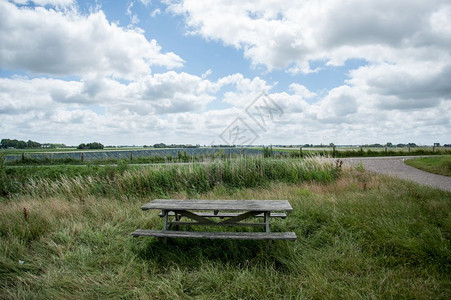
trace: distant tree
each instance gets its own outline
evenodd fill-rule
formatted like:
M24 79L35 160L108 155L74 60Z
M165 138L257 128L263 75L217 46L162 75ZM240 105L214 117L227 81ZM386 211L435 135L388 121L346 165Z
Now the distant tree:
M374 143L376 144L372 144L368 145L369 147L378 148L382 147L384 146L378 143Z
M41 144L30 140L27 142L21 140L13 139L15 140L7 139L2 139L1 142L1 148L14 148L18 149L33 148L40 148L41 146Z
M86 145L90 148L88 149L103 149L104 147L104 145L100 143L96 142L92 142L94 143L89 143Z
M153 147L156 148L166 148L167 147L166 144L162 143L156 143L158 144L154 144Z
M40 148L41 146L41 144L40 143L29 140L28 140L27 144L27 148Z
M408 143L407 146L412 147L417 147L417 144L415 143Z
M92 143L85 144L83 143L81 144L76 148L81 149L104 149L104 145L100 143L96 142L92 142Z
M390 142L389 142L385 144L387 145L385 146L389 147L393 147L393 144Z

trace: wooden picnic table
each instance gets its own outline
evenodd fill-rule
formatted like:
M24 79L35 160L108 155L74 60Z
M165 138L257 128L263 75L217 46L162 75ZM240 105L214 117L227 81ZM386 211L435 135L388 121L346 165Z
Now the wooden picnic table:
M186 200L164 199L156 199L142 206L141 210L161 210L160 216L163 217L163 230L147 230L139 229L132 233L133 236L145 236L187 238L222 239L248 239L271 240L295 240L296 236L294 232L271 232L270 227L270 218L286 218L286 213L292 212L292 208L289 202L285 200ZM260 226L265 228L265 232L232 232L178 231L179 227L184 225L205 226ZM263 218L263 222L244 222L250 219L260 219ZM182 222L182 218L189 219Z

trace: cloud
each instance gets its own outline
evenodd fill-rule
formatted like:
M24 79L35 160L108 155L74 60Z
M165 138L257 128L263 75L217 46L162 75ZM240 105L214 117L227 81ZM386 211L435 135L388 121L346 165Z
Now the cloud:
M203 110L208 103L214 99L214 92L217 87L211 82L200 77L185 73L178 73L170 71L165 73L150 75L129 83L122 83L116 80L102 77L94 77L85 79L81 81L67 81L58 79L38 78L30 79L25 77L21 78L0 78L0 114L21 114L32 110L36 111L40 110L50 112L56 107L64 107L68 109L79 108L91 105L102 105L111 114L121 115L125 110L133 114L146 115L157 115L171 113L177 113L190 111Z
M58 9L66 8L70 8L74 6L76 1L72 0L30 0L32 1L26 0L13 0L14 3L24 5L31 3L32 3L38 6L48 6L46 5L52 6Z
M132 9L134 5L134 2L132 1L127 5L126 15L129 16L131 24L134 25L140 22L139 17L135 14L132 13Z
M402 51L421 47L428 43L436 50L441 50L443 54L449 56L446 45L450 43L451 13L451 5L446 0L414 1L403 0L397 1L342 1L328 0L319 2L311 1L259 1L258 6L251 0L235 1L217 0L208 7L194 0L168 1L170 11L184 16L190 33L200 35L207 39L214 39L243 50L244 56L250 60L253 65L265 65L269 70L290 68L294 72L311 72L310 61L323 60L330 64L342 64L349 58L363 58L370 62L381 62L402 57ZM423 53L418 49L409 53L420 57Z
M161 14L161 10L158 8L157 8L153 10L150 15L152 18L160 14Z
M220 142L219 136L237 117L241 117L261 137L255 142L265 144L341 143L408 142L431 143L435 141L446 142L450 137L451 101L443 101L414 110L394 108L380 102L380 95L371 93L367 90L366 81L354 81L331 90L323 95L314 94L302 85L292 83L290 91L277 93L271 91L270 84L258 77L248 78L238 73L212 81L195 75L170 71L165 73L149 75L133 82L125 83L109 78L95 77L78 81L66 81L57 79L16 77L9 79L0 79L0 113L1 117L0 132L14 134L15 138L27 139L31 137L40 141L58 141L70 144L85 142L86 137L109 144L152 144L158 142L181 143L201 143ZM268 123L265 132L247 116L244 109L253 99L255 91L261 87L268 87L268 95L283 111L283 117ZM217 110L207 110L206 105L215 99L235 104L232 108Z
M178 56L172 52L162 53L161 48L155 40L147 40L140 30L126 29L108 21L102 11L95 12L85 16L75 11L63 12L41 7L32 8L24 7L18 7L6 1L0 1L0 65L4 69L18 69L33 73L42 74L80 76L92 74L100 74L117 78L132 79L150 73L152 66L162 66L168 68L174 68L182 66L184 61Z

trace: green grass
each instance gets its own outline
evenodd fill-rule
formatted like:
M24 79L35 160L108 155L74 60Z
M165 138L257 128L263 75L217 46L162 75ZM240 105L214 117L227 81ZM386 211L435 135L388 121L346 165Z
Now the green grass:
M99 193L90 182L101 183L102 171L67 177L46 177L41 173L42 185L24 186L16 193L0 202L0 299L35 298L39 299L70 298L84 299L101 298L176 299L288 299L366 298L379 299L393 298L448 299L451 295L450 274L451 193L367 173L362 170L335 170L341 177L294 178L295 170L304 174L335 169L328 163L313 161L301 168L291 161L280 163L279 168L269 160L252 161L216 165L218 175L209 178L229 178L203 191L201 170L213 172L211 168L178 169L166 168L180 176L167 178L194 178L190 185L201 199L288 199L295 210L284 220L273 220L273 231L295 231L298 237L297 242L273 242L267 254L264 241L216 241L181 239L169 240L167 246L152 238L132 238L129 234L137 228L161 229L162 221L157 212L142 212L138 207L154 198L155 192L147 187L147 194L136 193L137 186L153 183L147 179L149 168L114 170L109 184L124 187L115 193ZM257 162L270 166L273 171L261 185L250 179ZM189 188L170 190L170 185L162 185L167 197L183 199L193 195ZM64 190L63 184L74 185L67 190L85 189L77 193ZM56 184L58 188L42 192L52 186L45 182ZM166 174L163 168L157 169Z
M406 160L406 164L419 169L429 172L446 176L451 176L451 155L444 155L446 156L430 157L426 157Z
M292 183L313 180L327 182L333 180L337 176L337 172L332 163L320 158L271 160L260 157L247 157L243 156L236 159L224 160L215 160L207 164L199 163L180 165L129 166L124 162L116 166L100 166L92 165L88 167L82 166L34 167L1 168L0 173L0 196L11 197L18 193L29 194L40 197L62 194L68 196L83 197L88 195L109 196L139 196L150 195L162 197L172 192L187 192L194 196L222 185L231 188L243 188L264 186L273 181L280 181Z

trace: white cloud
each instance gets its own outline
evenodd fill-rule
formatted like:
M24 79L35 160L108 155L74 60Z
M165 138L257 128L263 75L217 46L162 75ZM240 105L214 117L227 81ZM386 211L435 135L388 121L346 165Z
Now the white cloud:
M143 5L148 6L151 2L151 0L139 0Z
M158 8L156 9L155 9L151 12L150 16L153 17L157 16L157 15L161 14L161 10Z
M183 65L183 60L173 52L162 53L161 48L155 40L147 40L139 30L125 29L109 22L101 10L86 16L81 15L74 11L66 12L61 12L39 7L33 9L25 7L19 8L12 4L5 1L0 1L0 63L1 67L9 69L19 69L39 74L74 75L100 74L113 77L130 79L150 73L152 66L163 66L169 68L175 68Z
M126 12L127 16L129 16L131 24L134 25L140 22L139 18L137 14L133 14L132 9L134 5L134 2L132 1L128 4Z
M213 140L220 144L219 136L236 117L242 117L261 138L255 143L278 144L333 143L416 142L431 143L435 141L446 142L451 137L449 131L451 116L451 101L441 101L432 106L427 106L415 111L380 105L379 98L366 90L366 81L356 81L333 89L324 95L316 95L300 84L293 84L290 92L272 93L268 89L268 96L284 110L283 117L267 124L266 131L261 130L244 112L244 108L252 102L257 87L269 87L265 80L257 77L250 79L238 73L211 81L198 76L170 71L145 77L135 82L122 83L113 79L91 78L79 82L40 78L34 79L22 78L0 79L0 113L2 117L0 132L17 132L16 138L33 138L40 141L59 141L71 144L85 142L86 137L110 144L150 144L158 142L181 143L208 143ZM231 102L236 106L228 109L207 110L205 106L214 99ZM221 97L223 88L228 91ZM312 97L318 100L309 104Z
M60 9L63 8L67 7L71 7L75 5L75 1L73 0L24 0L13 0L14 3L24 5L31 3L33 3L38 6L44 6L48 5L53 6Z
M403 56L402 50L424 46L420 43L437 41L432 47L442 50L443 55L449 56L447 49L439 40L445 40L447 45L451 40L450 32L451 24L451 6L448 1L442 0L418 1L403 0L363 1L358 0L344 1L329 0L323 1L282 1L268 0L256 2L249 0L232 1L224 0L217 0L207 6L195 0L185 0L183 1L168 1L170 10L174 13L184 15L191 33L200 35L207 39L215 39L244 50L244 55L255 65L263 65L270 69L277 68L282 69L290 67L292 71L312 72L308 65L314 60L324 60L332 64L341 64L349 58L363 58L371 62L387 61L387 59L396 59ZM411 51L411 54L421 56L422 52L415 53Z

